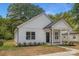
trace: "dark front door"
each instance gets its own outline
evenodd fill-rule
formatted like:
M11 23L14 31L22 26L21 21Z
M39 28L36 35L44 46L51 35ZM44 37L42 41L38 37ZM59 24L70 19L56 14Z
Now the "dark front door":
M50 33L48 32L46 32L46 42L49 43L50 41Z

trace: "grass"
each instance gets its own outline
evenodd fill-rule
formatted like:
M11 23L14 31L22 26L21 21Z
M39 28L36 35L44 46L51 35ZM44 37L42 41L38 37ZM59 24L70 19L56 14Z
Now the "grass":
M5 40L3 46L0 47L0 50L11 50L16 49L16 46L13 40L7 40L6 42Z
M16 47L15 42L12 40L7 40L9 41L4 41L4 45L1 47L0 48L0 55L3 56L26 56L39 55L45 54L58 52L67 51L66 49L55 46L44 45L40 46L36 46L22 47Z

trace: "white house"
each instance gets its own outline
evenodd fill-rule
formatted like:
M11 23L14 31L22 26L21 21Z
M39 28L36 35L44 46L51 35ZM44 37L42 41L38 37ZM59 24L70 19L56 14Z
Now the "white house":
M76 36L75 39L71 33L72 31L73 33L72 29L68 23L64 20L60 20L56 23L52 22L51 20L46 14L42 13L32 18L26 22L25 22L22 24L18 26L17 27L15 31L15 38L14 36L16 43L16 44L21 43L21 44L26 43L27 43L27 44L31 42L32 43L36 42L37 43L42 43L57 44L62 44L63 39L64 40L68 40L75 41L73 40L78 41L79 41L79 33L76 39Z

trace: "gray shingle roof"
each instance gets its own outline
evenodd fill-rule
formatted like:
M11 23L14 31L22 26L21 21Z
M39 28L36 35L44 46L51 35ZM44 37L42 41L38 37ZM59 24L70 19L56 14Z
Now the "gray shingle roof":
M52 27L52 25L56 24L53 22L51 22L51 23L44 27L44 29L47 29Z

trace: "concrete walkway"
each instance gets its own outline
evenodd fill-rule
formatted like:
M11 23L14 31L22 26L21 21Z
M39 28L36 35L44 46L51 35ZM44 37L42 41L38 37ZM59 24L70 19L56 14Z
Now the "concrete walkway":
M51 53L51 54L39 55L42 56L76 56L74 54L78 53L79 51L79 50L67 47L63 47L59 46L59 47L67 49L69 51L63 52Z

